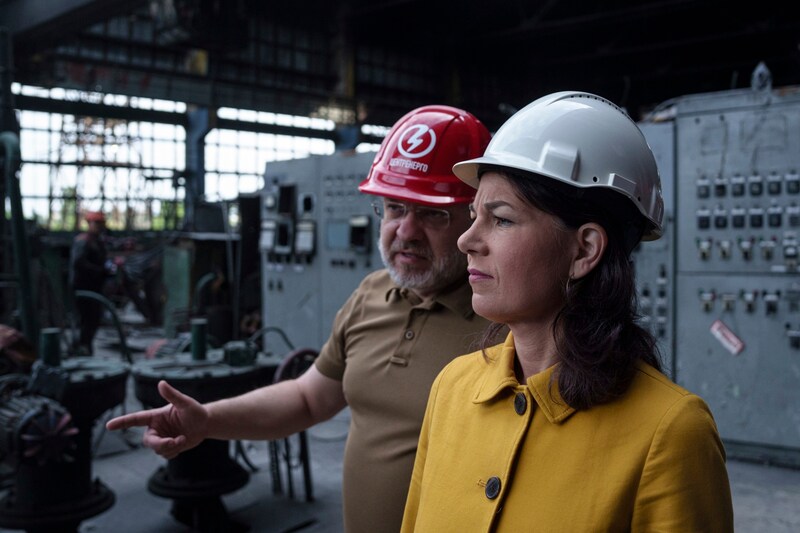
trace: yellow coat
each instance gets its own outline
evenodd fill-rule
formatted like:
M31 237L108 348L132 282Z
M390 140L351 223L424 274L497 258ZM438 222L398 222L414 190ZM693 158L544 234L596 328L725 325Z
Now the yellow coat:
M553 368L528 378L526 386L518 384L512 371L515 352L511 334L504 343L488 350L488 364L479 351L456 359L440 373L431 389L401 531L426 533L495 531L500 532L688 532L733 532L733 512L724 451L712 415L703 400L678 386L649 365L641 364L627 393L617 401L578 412L561 401L556 385L549 386Z

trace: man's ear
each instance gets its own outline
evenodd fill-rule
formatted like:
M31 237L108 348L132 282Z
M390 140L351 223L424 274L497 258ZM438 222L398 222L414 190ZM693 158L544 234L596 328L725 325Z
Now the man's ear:
M571 278L576 280L585 276L595 268L602 258L606 249L608 241L607 234L604 228L598 224L592 222L584 224L575 232L574 237L577 243L577 253L571 265Z

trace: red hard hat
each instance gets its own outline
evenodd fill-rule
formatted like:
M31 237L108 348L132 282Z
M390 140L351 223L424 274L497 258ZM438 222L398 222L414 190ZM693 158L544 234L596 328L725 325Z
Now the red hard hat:
M431 205L444 205L471 202L476 191L457 178L452 172L453 164L482 155L489 142L491 135L484 125L473 115L461 109L442 105L431 105L418 108L408 113L395 123L382 143L367 177L359 186L360 192Z
M89 211L85 213L84 217L87 222L104 222L106 221L104 213L97 211Z

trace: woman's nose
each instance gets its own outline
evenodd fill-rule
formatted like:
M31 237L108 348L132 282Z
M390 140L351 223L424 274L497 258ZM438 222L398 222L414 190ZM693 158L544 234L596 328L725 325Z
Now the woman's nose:
M471 251L473 251L474 245L474 241L475 225L473 224L462 233L459 237L457 243L458 248L462 253L466 254Z

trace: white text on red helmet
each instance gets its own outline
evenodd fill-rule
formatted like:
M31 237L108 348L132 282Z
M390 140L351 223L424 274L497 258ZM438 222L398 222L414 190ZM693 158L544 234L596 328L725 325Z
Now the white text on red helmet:
M392 158L389 162L389 167L398 168L396 167L413 170L418 170L424 173L428 172L429 165L428 164L416 161L412 161L404 158Z

